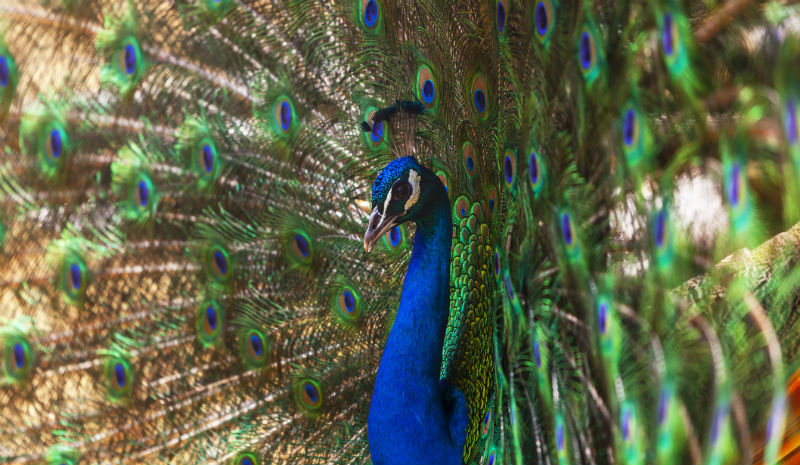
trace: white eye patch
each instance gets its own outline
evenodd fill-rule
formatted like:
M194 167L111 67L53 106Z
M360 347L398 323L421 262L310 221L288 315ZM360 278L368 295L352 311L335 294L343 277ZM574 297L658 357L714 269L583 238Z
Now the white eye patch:
M420 187L419 185L421 177L418 172L413 169L409 171L409 182L412 187L412 194L409 199L405 202L404 208L406 212L417 202L420 196Z

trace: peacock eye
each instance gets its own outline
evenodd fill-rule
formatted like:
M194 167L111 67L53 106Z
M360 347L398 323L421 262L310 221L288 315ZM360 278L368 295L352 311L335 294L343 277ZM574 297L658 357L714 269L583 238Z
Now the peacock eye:
M411 184L407 182L401 182L393 186L392 197L394 200L404 201L408 200L411 196L413 190Z

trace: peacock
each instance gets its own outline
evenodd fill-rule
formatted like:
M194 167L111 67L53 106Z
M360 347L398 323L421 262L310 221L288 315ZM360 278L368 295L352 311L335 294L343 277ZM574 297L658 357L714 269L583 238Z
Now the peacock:
M543 465L800 463L800 5L778 0L171 0L0 0L0 419L0 464L210 464Z

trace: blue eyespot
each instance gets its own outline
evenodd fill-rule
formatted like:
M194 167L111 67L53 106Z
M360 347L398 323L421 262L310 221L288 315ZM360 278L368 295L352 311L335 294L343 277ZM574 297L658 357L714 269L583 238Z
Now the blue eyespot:
M665 13L663 17L662 44L665 54L672 55L674 50L673 23L673 19L671 13Z
M488 465L494 465L495 459L495 452L493 451L489 454Z
M280 104L280 119L281 129L286 132L290 127L292 122L292 118L291 109L287 101L282 101Z
M223 276L227 274L228 270L228 263L226 258L224 254L219 250L215 250L213 253L213 259L217 269L219 273Z
M636 123L634 109L628 109L625 114L623 125L623 138L626 146L631 147L634 143L635 127Z
M541 350L540 347L538 340L534 340L534 351L535 361L538 368L541 368L542 366Z
M148 205L149 199L149 188L147 182L141 179L138 184L138 199L140 206L145 207Z
M352 314L355 309L355 299L353 293L346 289L343 293L343 301L345 309L348 313Z
M398 226L395 226L391 228L389 237L390 241L390 245L393 247L397 247L400 243L402 236Z
M716 443L724 420L727 414L726 410L723 406L719 406L715 411L715 413L711 429L710 440L712 444Z
M795 100L791 98L787 100L786 107L786 112L784 121L787 139L790 144L795 144L798 140L798 121L796 109L796 104Z
M569 246L573 244L573 236L571 222L570 217L568 213L563 213L561 220L562 232L565 243Z
M253 461L248 457L241 458L240 465L254 465Z
M367 28L371 29L375 27L378 21L379 14L378 7L376 0L368 0L364 8L363 19L364 23Z
M584 31L581 36L580 43L580 62L583 69L587 70L591 67L592 63L592 49L591 38L588 31Z
M435 89L432 80L428 79L423 83L422 94L424 103L429 104L433 102L435 95Z
M249 339L251 351L255 356L260 357L264 351L263 342L258 335L254 333L255 334L251 334Z
M474 169L474 160L470 157L471 158L467 158L467 166L469 171L472 172Z
M483 113L486 109L486 97L484 91L481 89L476 89L473 96L474 102L476 108L479 113Z
M664 243L665 229L666 213L662 210L657 214L656 219L654 231L654 240L657 247L661 247Z
M13 358L14 364L17 369L22 369L26 361L26 357L25 350L21 343L15 343L13 346Z
M670 396L667 389L662 389L659 399L657 420L659 425L663 424L664 420L666 419L667 409L669 405L669 400Z
M131 75L136 71L136 50L133 44L125 44L124 51L124 65L126 74Z
M307 258L309 256L310 250L309 244L307 239L302 234L296 234L294 237L294 241L298 251L299 251L303 258Z
M504 160L504 170L506 182L510 185L513 181L514 177L514 165L511 156L507 154Z
M505 280L506 287L509 298L509 299L513 300L514 298L514 293L512 285L510 279L508 275L506 275Z
M205 318L210 333L216 330L218 322L218 318L217 313L213 306L210 306L206 309Z
M63 142L60 130L58 129L51 129L49 137L50 153L53 158L59 158L62 153L63 147Z
M630 431L631 409L625 409L623 413L621 428L622 436L623 440L626 441L629 439Z
M70 265L70 281L71 285L74 290L80 290L82 283L82 273L80 265L74 263Z
M557 448L560 452L564 450L564 427L563 422L559 421L558 420L556 428L556 440Z
M543 1L539 1L536 6L535 17L536 15L536 23L537 33L541 36L545 36L549 29L550 15L547 6Z
M529 162L529 173L530 179L532 184L536 185L539 179L539 172L538 159L535 152L531 152Z
M506 20L506 13L504 5L502 1L498 1L496 9L496 15L498 31L503 33L504 29Z
M494 271L496 275L499 275L500 268L499 259L499 253L495 252L493 256L493 265Z
M319 399L319 395L315 386L309 382L304 383L304 392L308 399L312 403L316 403Z
M209 144L204 144L202 147L202 162L204 170L208 173L211 173L213 169L214 158L212 149Z
M735 162L732 164L730 178L728 188L728 196L731 206L735 207L739 204L740 198L740 172L741 168L739 163Z
M10 73L7 59L5 55L0 55L0 86L5 87L9 84L10 78Z
M493 198L489 200L489 207L490 213L494 213L495 199L494 200Z
M608 304L604 302L598 306L598 327L600 331L603 336L606 332L607 328L607 324Z
M114 378L118 388L125 388L127 381L127 377L126 372L124 366L120 363L116 363L114 366Z
M381 141L383 137L384 129L383 121L379 121L372 124L372 129L370 135L372 141L376 143Z

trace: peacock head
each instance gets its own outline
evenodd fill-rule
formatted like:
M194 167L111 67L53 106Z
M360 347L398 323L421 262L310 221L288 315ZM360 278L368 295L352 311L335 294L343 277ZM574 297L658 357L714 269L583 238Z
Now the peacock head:
M416 221L432 213L435 202L442 198L447 199L447 195L444 186L438 177L430 170L418 163L415 158L409 156L391 161L379 174L372 187L372 209L367 230L364 237L364 248L368 253L377 241L393 227L408 221Z

